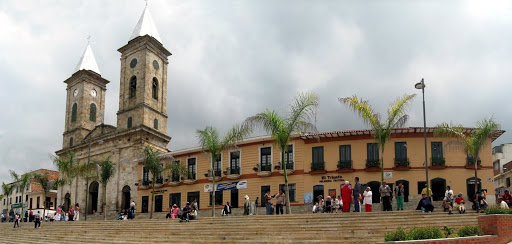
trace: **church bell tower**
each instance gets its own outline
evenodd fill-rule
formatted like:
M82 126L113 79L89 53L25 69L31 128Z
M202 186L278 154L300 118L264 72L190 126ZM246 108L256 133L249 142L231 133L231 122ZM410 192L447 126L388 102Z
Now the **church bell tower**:
M118 50L121 54L121 64L119 110L117 113L117 127L121 130L134 130L142 128L151 130L163 136L164 140L171 140L167 135L167 118L166 105L167 83L167 74L168 58L171 54L163 45L150 13L148 6L146 6L127 44Z

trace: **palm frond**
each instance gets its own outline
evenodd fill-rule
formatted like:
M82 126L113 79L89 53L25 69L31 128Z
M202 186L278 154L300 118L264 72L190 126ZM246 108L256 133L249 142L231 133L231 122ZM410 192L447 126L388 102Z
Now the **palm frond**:
M374 128L378 127L380 124L380 120L379 116L377 116L372 107L369 105L368 101L363 100L356 97L358 96L354 95L352 97L338 98L339 102L348 106L355 112L358 113L365 123L370 126Z
M248 127L253 128L259 127L264 129L265 131L271 135L274 135L279 133L279 131L283 130L284 126L284 120L277 112L273 111L271 111L267 109L265 112L261 113L258 114L247 118L244 122Z
M405 95L396 99L394 103L392 103L388 109L388 116L387 120L386 127L391 128L398 128L392 126L398 126L402 127L405 123L407 121L408 117L406 113L411 100L417 95L415 94L411 94L413 95Z
M390 128L400 128L404 127L407 122L409 118L409 115L405 114L403 115L394 122L394 124L392 124Z
M223 138L219 146L219 149L222 150L226 148L234 146L239 142L243 140L247 137L252 133L252 127L244 123L240 124L238 124L233 126L227 133Z

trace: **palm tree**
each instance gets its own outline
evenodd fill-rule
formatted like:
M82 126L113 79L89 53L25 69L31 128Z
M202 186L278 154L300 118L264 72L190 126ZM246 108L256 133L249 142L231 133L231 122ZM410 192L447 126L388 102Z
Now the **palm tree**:
M69 151L67 157L54 157L53 159L53 163L57 166L58 170L62 176L61 181L65 181L69 186L69 190L70 198L71 200L71 189L73 178L77 178L76 180L78 180L77 176L77 173L78 165L75 153L71 151ZM76 194L78 189L76 188L75 194ZM61 190L61 195L63 194L62 191L62 187ZM76 201L76 195L75 197L75 203ZM76 181L77 185L78 187L78 182L77 183Z
M500 128L500 125L495 122L492 118L488 119L484 119L477 122L477 127L469 133L465 133L465 128L460 125L453 124L443 123L437 126L434 132L434 136L449 136L458 138L460 140L451 141L446 145L447 149L456 148L462 149L468 156L472 156L474 160L475 172L474 174L475 178L475 192L479 191L478 190L478 178L477 174L478 160L481 149L487 144L490 138L494 132Z
M290 107L289 113L285 116L281 116L275 111L266 110L265 112L247 118L245 122L251 127L260 126L268 133L270 133L272 138L281 150L281 161L285 183L286 203L286 213L291 214L288 185L287 169L285 160L285 156L291 136L295 133L310 132L316 132L317 128L311 121L315 118L319 102L319 96L315 93L305 92L307 93L302 93L295 97Z
M143 165L144 163L144 168L149 171L152 175L152 179L151 183L152 185L152 189L154 189L156 178L160 176L165 169L163 165L160 162L158 154L150 147L146 146L143 151L144 158ZM153 210L154 194L154 190L152 190L151 193L151 202L150 219L152 219Z
M107 211L106 207L107 199L106 201L107 195L107 191L106 193L108 183L112 178L115 172L114 163L110 161L110 156L104 161L96 163L99 167L98 171L99 177L98 175L99 180L103 187L104 196L103 201L104 220L108 219L107 218Z
M381 152L381 181L384 181L384 151L386 143L389 141L391 135L392 129L403 127L406 123L409 117L406 113L409 103L417 94L413 94L411 95L405 95L396 99L395 102L390 105L387 112L388 115L387 120L381 121L380 114L374 112L373 108L369 105L368 101L359 98L355 95L351 97L339 98L340 102L348 106L357 113L358 113L365 123L372 127L375 132L374 136Z
M36 173L32 175L32 176L38 184L40 184L42 188L44 196L43 197L44 201L43 208L43 219L45 216L45 212L47 205L47 200L46 202L47 195L50 190L55 190L60 186L64 185L67 181L59 180L54 180L50 179L50 176L46 173L41 174L37 173Z
M25 196L25 194L24 194L27 187L31 182L32 178L32 175L30 174L24 174L20 176L20 175L15 172L11 170L10 169L10 173L16 183L16 185L20 188L22 197L21 200L22 209L21 213L22 215L24 211L23 206L23 200Z
M187 177L188 175L188 170L184 164L179 161L175 161L168 164L166 165L165 170L168 171L169 171L169 175L170 177L169 181L173 181L174 177L178 177L178 182L180 177Z
M2 187L3 195L6 197L7 201L7 213L9 213L9 205L10 205L9 201L9 197L14 189L14 185L12 184L5 184L3 181L2 183Z
M200 145L205 153L209 153L211 162L211 168L213 188L212 197L212 217L216 216L215 215L215 182L216 170L214 164L218 155L220 155L224 149L235 146L239 142L248 136L252 131L250 127L246 125L236 125L230 129L226 135L222 138L220 138L218 130L214 127L208 126L203 130L197 130L196 132Z

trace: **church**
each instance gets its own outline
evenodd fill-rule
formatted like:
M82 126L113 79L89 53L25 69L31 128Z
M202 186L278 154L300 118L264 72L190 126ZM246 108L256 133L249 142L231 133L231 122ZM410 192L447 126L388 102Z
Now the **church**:
M172 54L162 44L148 7L146 6L130 38L126 44L118 49L121 54L121 67L119 105L116 126L104 124L106 88L110 81L102 77L90 46L88 44L73 74L63 82L67 84L66 108L62 148L55 153L58 157L66 157L69 151L74 151L78 162L87 162L89 155L91 160L101 161L109 157L116 167L114 178L109 182L107 190L108 194L107 209L114 211L128 206L131 201L135 199L137 191L134 187L137 179L137 159L141 159L143 147L149 146L158 152L168 152L167 146L171 139L167 134L167 121L168 117L166 111L167 75L168 57ZM89 182L89 192L86 192L86 181L79 178L78 182L74 181L71 186L67 185L58 190L59 203L69 204L80 203L83 210L87 195L88 207L88 213L100 211L103 193L97 181Z

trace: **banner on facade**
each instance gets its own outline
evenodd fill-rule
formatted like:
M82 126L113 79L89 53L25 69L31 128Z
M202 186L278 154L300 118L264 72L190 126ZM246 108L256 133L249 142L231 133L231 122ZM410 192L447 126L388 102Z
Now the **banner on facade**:
M211 184L204 184L204 192L212 192L213 190L213 185Z
M217 185L216 187L216 191L232 190L237 189L247 189L247 180L242 180L244 181L226 183L222 183Z
M313 194L311 193L305 193L304 200L304 204L312 204L313 202L312 203L313 198Z

